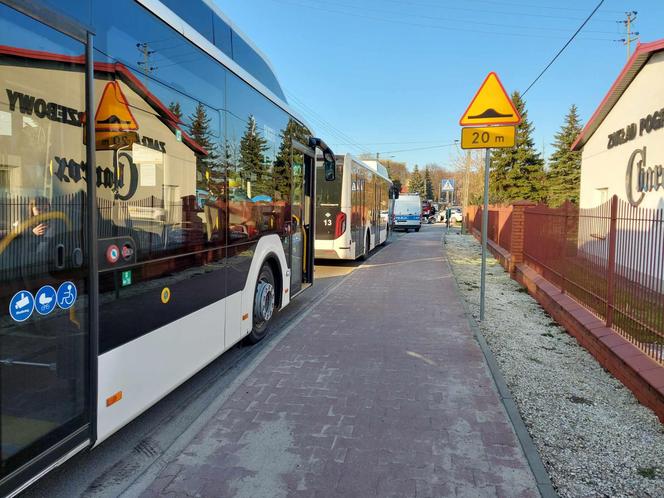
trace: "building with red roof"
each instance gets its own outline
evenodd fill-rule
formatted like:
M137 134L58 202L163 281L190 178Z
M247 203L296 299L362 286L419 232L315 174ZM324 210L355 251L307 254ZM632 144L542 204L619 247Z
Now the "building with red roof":
M664 208L664 75L664 39L653 42L640 44L632 55L576 140L571 148L582 151L582 164L580 205L584 208L593 207L609 200L614 194L633 205L651 208Z

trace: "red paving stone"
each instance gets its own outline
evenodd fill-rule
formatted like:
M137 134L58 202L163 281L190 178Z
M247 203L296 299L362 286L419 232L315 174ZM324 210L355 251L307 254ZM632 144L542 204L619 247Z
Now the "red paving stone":
M152 483L143 496L278 497L330 497L539 496L536 483L503 407L481 351L468 324L450 269L443 256L439 229L405 235L377 253L314 308L271 350L188 446Z

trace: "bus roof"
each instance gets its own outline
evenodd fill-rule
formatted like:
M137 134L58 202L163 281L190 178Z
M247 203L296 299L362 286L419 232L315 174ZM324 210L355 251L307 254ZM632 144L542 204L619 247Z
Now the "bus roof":
M372 169L381 175L387 178L389 178L389 174L387 168L377 160L364 160L365 164L366 164Z
M393 183L389 177L387 169L381 164L374 160L362 160L353 156L352 154L348 153L344 155L335 155L337 162L344 161L348 158L348 160L355 162L359 166L371 171L376 174L380 177L386 180L391 184Z

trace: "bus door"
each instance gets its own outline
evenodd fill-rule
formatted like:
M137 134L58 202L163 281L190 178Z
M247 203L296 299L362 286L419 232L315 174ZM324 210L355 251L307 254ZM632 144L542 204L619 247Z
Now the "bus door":
M313 282L313 243L314 237L312 220L314 219L313 187L315 172L314 150L294 141L291 175L292 184L291 201L290 259L291 277L290 287L291 297L300 292L304 287Z
M378 246L379 235L378 202L379 191L378 193L377 186L376 175L368 173L367 185L368 184L366 196L370 211L371 236L374 241L374 247Z
M356 255L359 256L365 253L366 233L366 228L368 221L368 211L366 203L366 180L364 172L362 170L358 169L354 175L355 181L355 189L357 204L357 213L354 237L356 241Z
M90 444L90 373L92 366L89 326L90 288L88 254L88 188L90 171L85 143L86 67L91 54L85 50L90 35L76 23L28 1L18 6L24 13L0 3L0 181L0 496L8 495L20 489L65 456Z

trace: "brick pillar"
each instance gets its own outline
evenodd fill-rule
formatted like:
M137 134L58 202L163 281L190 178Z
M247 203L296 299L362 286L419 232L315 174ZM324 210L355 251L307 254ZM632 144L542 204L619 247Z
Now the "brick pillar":
M511 255L509 263L509 272L514 275L517 265L523 263L524 259L524 236L525 214L525 208L535 206L535 203L528 201L518 201L512 204L512 222L510 239Z

